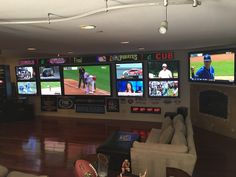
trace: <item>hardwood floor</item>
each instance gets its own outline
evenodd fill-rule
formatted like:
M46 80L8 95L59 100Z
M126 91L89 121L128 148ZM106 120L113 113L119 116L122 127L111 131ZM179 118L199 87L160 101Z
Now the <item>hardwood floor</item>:
M97 146L103 142L111 131L119 129L130 131L131 129L140 130L143 125L145 130L154 125L152 124L133 123L129 125L127 124L122 127L123 123L122 121L112 122L109 123L101 121L79 121L74 119L68 120L63 119L59 120L55 119L38 119L33 121L3 122L0 123L0 164L5 166L12 170L16 170L38 174L46 174L50 177L73 177L73 164L75 160L82 159L91 154L95 154ZM193 177L234 177L236 173L236 140L212 133L198 128L194 128L195 135L194 135L198 158ZM157 128L160 125L156 124Z

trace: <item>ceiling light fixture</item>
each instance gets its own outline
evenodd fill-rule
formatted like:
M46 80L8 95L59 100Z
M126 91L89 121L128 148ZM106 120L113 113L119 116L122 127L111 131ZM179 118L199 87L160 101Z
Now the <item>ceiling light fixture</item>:
M129 44L131 42L127 41L123 41L119 43L123 44Z
M159 28L159 32L162 34L166 34L166 33L168 29L168 22L167 21L163 21L162 20L161 25Z
M196 7L201 4L201 2L197 0L193 0L193 2L192 6L195 7Z
M168 2L167 5L165 7L166 12L165 16L165 20L161 22L159 29L159 33L162 34L166 34L166 33L168 29L167 13L167 10ZM164 4L165 6L165 1L167 0L164 0Z
M141 51L146 49L143 47L139 47L138 50L142 50Z
M36 49L37 48L30 47L26 49L29 51L35 51Z
M84 30L91 30L96 28L96 26L94 25L81 25L80 28Z
M106 6L106 12L108 12L108 0L105 0Z
M166 7L168 4L168 0L164 0L164 6Z

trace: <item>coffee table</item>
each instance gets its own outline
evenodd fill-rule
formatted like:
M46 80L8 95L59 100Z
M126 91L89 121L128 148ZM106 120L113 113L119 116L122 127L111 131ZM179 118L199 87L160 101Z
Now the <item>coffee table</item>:
M101 153L109 156L109 170L120 171L121 165L124 160L127 159L130 161L130 148L131 148L134 141L138 141L140 138L139 134L131 132L117 131L115 132L114 132L108 137L104 143L97 148L97 153Z

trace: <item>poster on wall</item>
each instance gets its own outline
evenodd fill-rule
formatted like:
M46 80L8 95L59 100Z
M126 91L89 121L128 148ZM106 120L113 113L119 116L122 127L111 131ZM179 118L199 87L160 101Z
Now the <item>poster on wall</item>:
M76 104L76 112L81 113L92 113L101 114L105 114L105 107L104 105L100 105L84 104Z
M41 111L52 112L56 112L57 110L57 97L55 96L42 96L41 99Z
M70 97L68 96L61 96L60 98L59 96L57 100L58 104L58 109L74 109L74 100L75 98L71 96Z
M109 98L107 99L106 100L106 108L107 112L119 112L119 99Z

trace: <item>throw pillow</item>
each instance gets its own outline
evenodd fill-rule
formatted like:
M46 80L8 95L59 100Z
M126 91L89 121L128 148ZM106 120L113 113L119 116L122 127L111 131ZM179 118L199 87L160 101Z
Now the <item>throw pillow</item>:
M175 131L174 135L172 139L171 144L178 145L186 145L187 147L187 141L185 136L182 131Z
M172 125L172 119L168 116L164 118L162 123L162 127L161 128L163 132L165 129L171 125Z
M182 121L184 124L184 119L183 115L179 114L175 116L173 120L173 124L175 124L176 121Z
M8 172L8 169L5 167L0 165L0 177L5 177Z
M146 143L158 143L160 138L160 129L158 129L152 128L150 132L146 141Z
M174 124L173 127L174 125L175 131L179 131L183 132L183 133L186 137L186 131L187 133L186 128L186 126L181 119L177 119Z
M170 143L174 133L174 129L172 125L169 126L161 132L160 137L160 141L159 142L163 144L166 144Z

